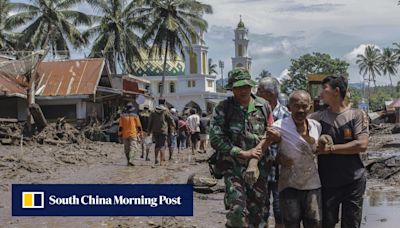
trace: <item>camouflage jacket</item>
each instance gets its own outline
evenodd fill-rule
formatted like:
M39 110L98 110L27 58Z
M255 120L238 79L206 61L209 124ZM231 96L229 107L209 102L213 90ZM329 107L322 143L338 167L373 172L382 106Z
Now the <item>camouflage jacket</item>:
M267 125L267 123L271 125L273 120L271 109L266 100L252 95L252 99L248 107L243 107L232 97L221 102L215 107L212 119L209 133L210 135L210 142L212 147L226 157L231 157L235 158L241 150L248 150L254 148L260 141L265 132ZM265 108L267 114L263 114L263 105ZM227 106L226 102L231 102L231 104ZM224 123L227 118L228 123ZM224 110L229 106L228 110Z

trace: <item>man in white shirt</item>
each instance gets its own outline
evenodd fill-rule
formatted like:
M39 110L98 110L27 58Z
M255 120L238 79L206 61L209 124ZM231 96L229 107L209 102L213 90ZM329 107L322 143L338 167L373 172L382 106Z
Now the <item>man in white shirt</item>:
M279 184L280 207L285 228L300 227L301 221L304 228L322 228L321 184L315 159L315 153L321 131L321 126L317 121L306 118L311 106L311 97L307 92L299 90L292 93L289 98L289 110L292 112L292 116L279 120L272 125L279 130L281 134L281 140L279 144L278 160L281 164Z
M194 152L197 151L198 151L198 142L200 138L200 117L197 113L196 109L191 109L190 112L191 115L189 116L187 120L188 126L190 133L192 149L192 153L194 156Z

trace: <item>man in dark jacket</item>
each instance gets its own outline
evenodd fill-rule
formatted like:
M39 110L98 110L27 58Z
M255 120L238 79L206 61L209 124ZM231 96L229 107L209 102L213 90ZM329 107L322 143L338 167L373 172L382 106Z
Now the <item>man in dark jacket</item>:
M165 153L164 155L165 144L167 137L169 128L175 128L175 124L173 119L167 107L165 107L165 100L160 98L159 104L151 114L149 119L148 128L148 132L153 135L153 139L155 143L155 164L158 164L158 154L160 154L160 166L165 160Z

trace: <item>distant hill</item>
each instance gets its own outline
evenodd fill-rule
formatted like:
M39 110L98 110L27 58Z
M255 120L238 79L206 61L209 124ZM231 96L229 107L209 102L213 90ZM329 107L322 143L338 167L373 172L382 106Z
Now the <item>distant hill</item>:
M363 83L349 83L349 88L362 89L363 87Z
M217 81L216 79L216 84L220 86L222 86L222 79L218 79ZM224 78L224 85L227 85L228 81L228 79L226 78Z

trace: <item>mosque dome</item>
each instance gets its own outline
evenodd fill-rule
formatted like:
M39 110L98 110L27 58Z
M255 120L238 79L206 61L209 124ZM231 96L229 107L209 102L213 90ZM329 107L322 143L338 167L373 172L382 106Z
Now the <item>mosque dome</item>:
M145 50L140 51L142 57L142 61L137 61L133 62L133 75L138 76L163 76L163 65L164 63L163 58L149 58ZM185 63L182 58L178 56L174 59L168 57L167 59L166 72L165 76L175 76L184 75L185 69Z

